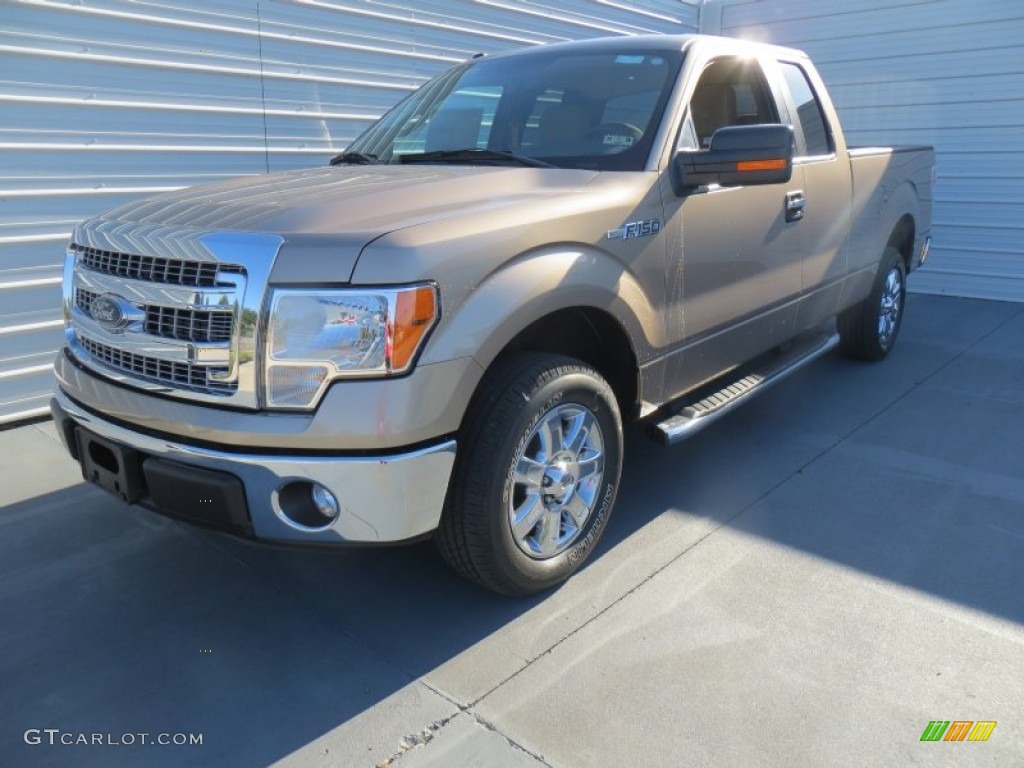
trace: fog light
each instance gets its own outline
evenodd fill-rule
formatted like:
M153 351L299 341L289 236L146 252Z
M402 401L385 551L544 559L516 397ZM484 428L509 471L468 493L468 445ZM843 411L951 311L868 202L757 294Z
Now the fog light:
M336 521L340 513L340 504L336 496L329 490L318 483L306 481L291 481L275 491L272 497L272 505L279 517L292 527L305 532L315 532L327 529Z
M338 516L340 509L338 501L334 495L325 487L315 482L312 487L312 500L318 511L328 520L332 520Z

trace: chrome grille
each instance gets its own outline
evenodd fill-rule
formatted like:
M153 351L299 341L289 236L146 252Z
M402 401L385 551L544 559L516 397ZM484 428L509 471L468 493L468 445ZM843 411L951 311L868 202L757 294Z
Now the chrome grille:
M214 262L173 259L138 255L98 249L73 243L70 249L77 253L81 265L99 272L147 281L201 287L216 287L218 271L237 272L243 271L240 266L221 264Z
M260 409L258 332L265 293L282 238L270 233L219 231L103 218L90 220L77 227L65 257L62 297L66 321L65 338L69 352L82 366L142 391L158 391L181 399L249 409ZM99 297L106 297L122 311L119 323L108 305L94 318L90 311Z
M233 321L233 310L201 310L155 305L145 305L143 309L146 315L144 326L145 332L155 336L197 342L226 342L231 340ZM79 288L75 290L76 306L86 313L91 315L91 304L98 294Z
M146 307L145 332L158 336L183 340L204 342L229 341L231 337L232 321L233 312L195 310L165 307Z
M236 384L217 381L213 376L226 376L230 370L226 367L204 366L194 364L168 361L124 351L98 342L79 334L78 341L82 348L97 361L110 367L143 379L181 389L186 389L206 394L223 395L231 395L236 389Z
M75 303L82 311L91 316L91 309L92 303L97 294L91 291L87 291L82 289L75 289Z

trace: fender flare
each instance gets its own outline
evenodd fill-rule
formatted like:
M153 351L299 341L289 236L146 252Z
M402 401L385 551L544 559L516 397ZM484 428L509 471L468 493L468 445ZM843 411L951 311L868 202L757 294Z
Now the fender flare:
M549 246L522 255L493 271L473 289L467 299L449 312L442 306L443 318L424 351L424 363L472 356L484 370L519 333L545 316L571 307L588 307L606 312L624 328L639 364L652 356L652 350L664 345L664 328L661 316L634 276L622 264L606 253L581 244L569 243Z
M909 217L915 228L915 241L918 224L918 209L919 205L917 188L912 181L902 181L888 197L885 217L878 231L878 239L874 250L880 258L903 219Z

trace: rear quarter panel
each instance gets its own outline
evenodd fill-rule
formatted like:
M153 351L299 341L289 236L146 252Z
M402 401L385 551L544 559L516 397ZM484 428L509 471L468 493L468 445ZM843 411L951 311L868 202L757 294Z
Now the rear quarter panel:
M932 175L934 164L934 151L929 147L867 147L849 149L853 189L853 205L849 252L850 275L843 303L848 306L864 298L869 292L881 255L900 221L907 215L914 220L914 242L910 269L916 268L921 245L931 229Z

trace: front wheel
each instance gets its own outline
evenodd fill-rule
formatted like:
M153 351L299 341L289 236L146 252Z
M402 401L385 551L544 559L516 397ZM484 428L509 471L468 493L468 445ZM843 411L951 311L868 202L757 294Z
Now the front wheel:
M844 311L838 318L838 328L840 336L840 350L847 356L858 360L875 361L883 359L893 347L902 323L906 290L906 273L902 256L896 248L889 246L885 251L870 295L862 302Z
M436 539L441 554L460 574L497 592L512 595L531 595L565 580L580 567L595 546L608 521L621 475L622 437L621 421L615 397L607 382L592 368L573 358L547 354L525 354L505 361L489 372L469 409L461 436L453 479Z

